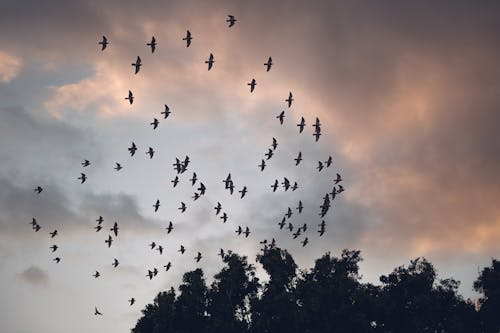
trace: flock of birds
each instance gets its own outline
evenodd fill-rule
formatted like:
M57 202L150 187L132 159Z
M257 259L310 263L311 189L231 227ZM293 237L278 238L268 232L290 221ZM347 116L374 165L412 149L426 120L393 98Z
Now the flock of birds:
M321 237L326 230L326 223L323 219L331 207L332 201L345 190L340 183L342 179L341 175L337 173L332 190L324 195L319 215L322 219L317 231ZM295 240L308 230L307 222L296 228L290 220L295 210L289 207L278 224L279 230L288 230ZM176 174L174 179L170 181L174 188L178 185L181 175L187 171L190 163L190 156L182 158L177 157L172 165ZM285 191L295 191L299 188L299 184L284 177L282 181L276 179L269 187L275 192L281 187ZM193 202L205 195L207 188L194 171L189 181L192 186L198 185L192 197ZM278 141L273 136L271 145L258 167L262 173L265 169L268 161L273 157L278 146ZM118 237L119 229L118 222L114 222L107 237L104 241L109 249L113 243ZM230 172L222 181L225 189L233 196L235 185ZM221 203L217 202L214 208L216 214L224 224L228 221L228 214L224 211ZM242 235L247 239L251 233L249 226L239 225L235 231L238 236ZM330 155L326 161L318 161L317 171L321 172L332 165L333 160ZM313 124L315 141L317 142L321 135L321 123L317 117ZM133 64L134 74L138 74L143 64L139 55ZM147 270L146 278L151 279L157 276L160 271L155 267ZM95 232L100 232L103 228L104 217L99 216L96 220ZM162 254L165 249L154 241L149 244L149 248ZM264 249L276 247L276 241L273 237L269 243L266 239L259 243L264 245ZM215 61L214 56L211 52L206 63L209 71L214 68ZM154 35L147 44L153 54L158 44ZM133 141L127 149L132 158L138 150L137 144ZM42 228L34 216L30 224L35 232L39 232ZM110 43L106 36L102 36L102 40L98 42L103 52ZM190 46L193 38L191 33L188 29L183 39L186 43L186 47ZM166 103L162 112L163 119L167 119L172 112ZM303 132L306 125L304 117L301 117L300 123L296 125L299 130L299 134ZM248 192L247 186L243 186L237 192L242 200ZM285 100L287 107L291 107L294 100L291 91ZM264 65L268 73L274 64L270 56ZM233 27L237 19L232 15L228 15L228 27ZM295 209L299 215L305 207L300 199ZM170 220L165 232L170 235L174 228L174 223ZM82 185L89 177L82 171L78 179ZM132 105L135 97L129 89L128 96L124 98ZM285 110L275 117L279 120L280 125L284 124ZM158 212L161 205L160 198L153 203L154 212ZM149 147L145 153L151 160L155 153L153 148ZM248 84L250 88L250 93L254 91L257 84L254 78ZM180 202L178 209L183 214L187 208L186 202ZM295 166L299 166L302 160L302 152L299 152L295 160ZM155 117L150 124L156 131L160 121ZM226 252L221 248L218 254L222 259L232 251ZM111 265L116 269L121 262L115 257ZM54 243L50 248L52 253L56 253L60 247ZM183 255L186 251L186 247L181 244L177 252ZM203 256L198 250L194 260L199 263ZM83 168L89 167L92 163L86 159L81 163ZM114 169L118 172L124 168L120 163L116 162ZM57 229L49 233L51 240L59 234ZM173 263L169 262L162 267L168 272L171 268ZM39 196L43 191L42 186L38 186L34 190ZM309 238L305 237L301 242L304 248L309 242ZM92 276L96 279L102 276L97 269ZM61 263L61 257L56 256L52 259L56 263ZM128 301L131 307L135 302L135 298L131 297ZM103 315L96 306L94 315Z

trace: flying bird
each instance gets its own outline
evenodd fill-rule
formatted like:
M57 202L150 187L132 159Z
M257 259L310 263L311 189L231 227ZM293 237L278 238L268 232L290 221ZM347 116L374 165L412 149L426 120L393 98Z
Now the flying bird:
M148 275L147 273L146 277L149 277L150 281L152 279L154 275L153 271L149 270L148 271Z
M193 196L192 197L194 201L195 201L200 198L200 194L196 192L195 192Z
M244 231L245 238L249 238L248 237L250 233L249 227L246 227L245 232Z
M108 245L108 249L111 245L113 240L111 236L112 235L108 235L108 239L104 241L106 242L105 243L109 244Z
M242 198L246 195L247 191L247 187L245 186L238 192L241 194L241 198Z
M98 232L102 229L102 226L101 225L97 225L97 226L93 228L97 230L95 231Z
M275 150L276 150L276 149L278 145L276 138L273 137L272 140L272 149Z
M169 223L169 225L167 228L166 226L167 234L170 234L173 229L173 224L171 220Z
M333 160L331 156L329 156L327 160L326 162L325 160L325 163L327 168L331 166Z
M319 131L315 131L317 132L313 133L313 136L315 136L315 140L316 142L318 141L320 136L321 136L321 133Z
M294 191L298 189L298 183L295 181L293 185L291 186L291 190Z
M222 206L220 202L217 202L217 206L213 208L216 210L216 215L218 215L220 213Z
M135 156L134 155L137 150L137 147L135 143L133 141L131 147L128 148L129 153L130 151L131 156Z
M111 232L112 230L116 238L118 236L118 232L119 228L117 222L114 222L113 228L110 229Z
M260 166L260 170L263 171L265 167L266 166L265 161L263 158L261 164L258 165L259 168Z
M336 175L336 179L334 180L334 184L337 184L342 181L341 175L338 173Z
M150 249L154 249L156 247L156 243L153 241L149 244L150 248Z
M289 96L288 97L285 101L287 102L288 108L290 108L292 104L293 101L292 92L289 92Z
M154 130L158 127L159 122L157 118L154 118L152 123L149 124L152 125Z
M303 153L299 152L297 158L294 159L296 163L295 165L298 166L299 164L302 160L302 154Z
M38 186L34 189L35 193L36 191L38 195L39 194L43 191L43 188L39 186Z
M57 229L55 230L54 231L49 233L52 239L53 238L58 234L58 233Z
M164 270L168 271L171 267L171 262L168 262L167 265L162 266L166 269Z
M196 172L193 172L193 175L191 179L189 179L191 182L192 186L194 186L197 180L197 177Z
M96 270L97 271L93 274L94 278L98 278L100 275L100 273Z
M317 168L319 172L321 172L323 168L324 167L322 162L320 161L318 161L318 167Z
M149 155L150 159L152 159L154 155L155 152L153 148L151 147L150 146L147 152L146 150L146 154Z
M307 237L302 241L304 242L301 242L303 247L305 247L308 243L308 238Z
M160 244L157 249L159 252L161 256L163 252L163 248Z
M170 108L169 109L168 105L165 104L164 107L164 111L161 112L161 114L164 114L164 119L167 119L168 117L171 113Z
M156 213L157 212L160 206L160 201L158 198L153 206Z
M85 167L89 166L91 164L90 161L89 161L85 159L82 163L82 166Z
M255 87L257 84L256 85L256 80L254 79L252 79L250 83L246 84L250 86L250 90L251 94L253 92Z
M170 182L173 183L173 187L177 187L175 186L177 185L179 181L179 177L177 176L174 178L175 179Z
M289 207L288 206L287 213L285 215L289 220L293 214L292 209Z
M281 125L283 125L283 121L285 117L284 112L283 110L278 116L275 117L278 118L280 122Z
M102 313L98 311L97 307L95 307L95 310L94 315L102 315Z
M95 220L99 223L97 224L100 224L104 221L102 216L99 216L98 219Z
M129 96L124 99L129 100L130 105L132 105L134 100L134 98L133 94L129 89L128 95Z
M225 21L229 23L229 26L227 27L231 27L234 26L235 22L237 21L233 15L228 15L228 19Z
M241 234L243 231L241 226L238 226L238 228L235 232L239 235L241 235Z
M180 213L184 213L186 209L187 208L185 203L183 202L181 202L181 207L177 208L182 212Z
M184 246L182 245L181 245L179 250L177 251L180 252L181 254L185 254L184 253L186 250Z
M135 302L135 300L132 296L132 298L127 301L131 304L129 305L132 306Z
M226 223L228 218L227 214L225 213L227 212L223 212L222 216L220 217L223 221L223 223Z
M273 190L274 193L277 189L279 185L279 183L277 179L276 179L273 185L271 185L271 187Z
M225 253L223 249L221 247L218 255L219 256L223 259L224 259L225 255Z
M201 182L200 181L200 185L197 190L200 191L200 195L204 195L206 191L206 186Z
M202 258L202 254L199 252L198 252L196 257L193 258L197 261L195 262L199 262Z
M81 181L81 185L82 184L86 181L87 177L84 173L81 173L81 176L77 178L77 179Z
M299 214L302 213L303 207L302 201L300 199L299 202L298 207L295 208L298 210Z
M192 36L189 30L187 30L186 35L187 36L181 39L186 41L186 47L189 47L191 43L192 37Z
M280 230L284 228L282 227L284 227L286 223L285 220L286 222L286 217L283 217L281 221L281 222L278 223L278 224L280 228Z
M109 43L107 38L103 34L102 39L98 44L101 45L101 51L104 51Z
M146 45L151 47L151 51L153 54L156 48L157 43L155 38L156 37L152 36L151 42L147 43Z
M225 180L221 181L224 183L225 183L225 187L226 189L229 188L230 183L232 183L231 177L231 173L229 173Z
M283 180L282 184L286 192L289 189L290 185L290 180L289 182L288 178L284 177L284 182Z
M297 125L299 128L299 133L302 133L305 127L305 121L304 117L301 117L301 122L298 124Z
M142 62L140 56L137 56L136 62L131 64L131 65L135 67L135 73L133 74L137 74L139 72L141 65L142 67Z
M55 252L58 248L58 246L54 244L55 245L53 245L49 248L53 251L51 252Z
M60 257L57 257L52 260L55 261L57 263L58 263L62 260L61 259Z
M114 260L112 264L112 265L115 269L119 264L119 262L115 257Z
M269 71L271 68L273 64L272 59L273 58L269 57L267 62L263 64L266 66L266 72L270 72Z
M210 53L209 59L204 63L208 64L208 70L212 70L210 69L212 68L214 63L215 63L214 57L212 53Z
M32 228L36 231L34 232L38 232L41 228L42 227L38 224L37 224Z
M268 151L265 155L268 161L274 154L272 149L268 149Z

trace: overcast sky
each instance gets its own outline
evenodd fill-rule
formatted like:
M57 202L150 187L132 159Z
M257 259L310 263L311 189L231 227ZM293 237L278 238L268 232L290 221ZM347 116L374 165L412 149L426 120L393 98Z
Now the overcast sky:
M454 277L462 281L460 293L473 298L472 283L481 268L500 255L500 142L499 138L500 34L499 4L461 1L139 1L5 1L0 2L0 274L0 331L16 333L53 332L128 331L140 316L140 311L160 291L179 284L183 272L201 267L209 278L221 267L218 248L231 249L254 261L262 240L276 238L278 245L289 250L302 268L308 267L327 250L338 256L343 248L362 250L362 280L377 283L379 276L422 255L434 263L441 278ZM346 191L336 198L326 218L326 235L318 238L319 210L324 194L331 191L336 172L341 173ZM295 209L300 199L305 207L302 215L295 210L290 222L297 226L307 222L310 230L296 239L277 226L289 206ZM171 163L189 154L191 162L174 190L170 182L176 175ZM242 199L225 191L222 181L230 171L237 191L247 185L249 193ZM298 182L299 190L271 192L270 184L285 177ZM206 195L196 201L191 198L197 187L189 183L193 171L207 187ZM257 167L275 137L279 145L263 173ZM119 235L109 250L104 243L115 220L120 226ZM224 225L212 208L220 201L229 218ZM315 143L312 124L317 116L321 121L322 137ZM333 166L320 172L315 167L332 155ZM162 256L148 247L152 240L166 248ZM153 55L146 45L154 34L159 45ZM139 55L144 65L136 76L131 65ZM247 239L234 232L239 225L251 228ZM35 234L29 223L34 216L43 229ZM145 274L155 266L161 271L151 282ZM188 29L194 38L189 49L182 39ZM210 72L204 62L212 52L216 60ZM105 34L111 43L103 52L98 43ZM164 103L173 111L167 120L161 119ZM104 229L97 234L93 228L102 214ZM133 158L127 150L133 140L139 148ZM303 116L307 124L301 135L296 125ZM275 66L267 73L264 64L271 55ZM237 23L228 29L227 14L235 15ZM130 90L136 95L132 106L124 99ZM246 85L253 78L258 82L253 94ZM298 167L293 160L300 150L304 159ZM161 121L156 131L148 124L156 117ZM284 101L292 91L294 100L290 109ZM169 236L164 229L171 220L175 229ZM83 185L77 179L82 171L89 177ZM156 152L152 160L144 153L151 146ZM171 260L173 269L165 273L161 267ZM283 126L274 117L285 110ZM188 205L183 215L177 209L182 201ZM158 198L162 204L156 214L152 206ZM197 264L193 258L199 250L204 258ZM181 243L188 249L184 256L177 252ZM131 308L126 301L133 296L138 301ZM32 190L39 185L45 189L39 196ZM120 172L113 170L116 161L124 166ZM85 158L92 164L84 169L80 164ZM308 237L310 242L304 249L299 242ZM121 263L116 269L110 265L116 257ZM94 305L105 315L94 317ZM51 240L49 233L55 229L60 233ZM49 248L54 243L60 247L54 254ZM97 269L102 275L97 280L91 276ZM58 255L62 259L58 265L51 260Z

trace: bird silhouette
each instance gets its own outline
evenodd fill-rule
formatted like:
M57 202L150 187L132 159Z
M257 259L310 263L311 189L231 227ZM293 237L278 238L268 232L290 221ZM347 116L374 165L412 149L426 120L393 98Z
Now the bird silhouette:
M195 262L199 262L202 258L202 254L199 252L198 252L196 257L193 258L197 261Z
M241 194L241 198L242 198L246 195L247 191L247 187L245 186L238 192Z
M196 192L195 192L193 196L192 197L193 200L195 201L199 199L200 198L200 194Z
M97 43L100 45L101 45L101 51L104 51L109 43L107 37L103 35L102 38L102 40Z
M323 162L325 163L327 168L331 166L333 160L331 156L329 156L327 160L328 161Z
M57 229L55 230L54 231L49 233L52 239L53 238L58 234L58 233Z
M173 225L172 221L170 221L168 227L166 227L167 233L168 234L170 234L173 229Z
M168 117L171 113L170 108L169 109L168 105L165 104L164 107L164 111L161 112L161 114L164 114L164 119L167 119Z
M180 252L182 254L184 254L186 250L184 246L182 245L181 245L179 250L177 251Z
M298 207L295 208L298 210L299 214L302 213L303 207L302 201L300 199L299 202Z
M246 84L250 86L250 90L251 94L253 92L255 87L257 84L256 85L256 80L254 79L252 79L250 83Z
M265 161L266 160L262 159L261 164L258 165L258 167L259 167L261 171L263 171L265 167L266 166Z
M223 213L220 218L223 220L223 223L226 223L228 218L227 214L225 213L227 212L223 212Z
M113 231L116 238L118 236L118 232L119 228L117 222L114 222L113 228L110 229L110 231Z
M228 15L228 19L225 21L229 23L229 26L227 27L231 27L234 26L235 22L237 21L233 15Z
M102 314L97 308L96 306L95 309L94 315L102 315Z
M163 252L163 248L160 244L157 249L159 252L161 256Z
M95 220L99 223L97 224L100 224L104 221L102 216L99 216L98 219Z
M287 213L285 215L289 220L293 214L292 209L289 207L288 206Z
M77 179L81 181L81 185L82 184L86 181L87 177L84 173L81 173L81 176L77 178Z
M245 232L244 231L245 238L249 238L248 237L250 233L249 227L246 227Z
M277 179L276 179L274 183L274 184L271 185L271 187L273 190L274 193L277 189L279 185L279 183Z
M338 173L336 175L336 179L334 180L334 184L337 184L342 181L341 175Z
M60 257L57 257L52 260L55 261L57 263L58 263L62 260L61 259Z
M290 185L290 180L289 182L288 178L284 177L284 179L282 183L283 186L286 192L289 189Z
M151 51L153 54L156 48L157 43L155 38L156 37L152 36L151 42L150 42L145 45L150 46L151 50Z
M150 249L154 249L156 247L156 243L154 241L149 244L150 248Z
M285 116L284 111L283 111L277 116L275 117L278 118L280 122L281 125L283 125L283 123Z
M53 251L51 252L55 252L59 247L55 244L50 247L50 249Z
M94 278L96 278L100 277L100 273L96 270L94 274L93 275Z
M273 150L270 148L269 148L267 153L265 155L268 161L270 159L270 157L271 159L274 154Z
M149 147L148 152L147 150L145 154L149 155L150 159L152 159L154 155L155 152L153 148L151 147Z
M133 74L137 74L139 71L142 65L142 61L140 57L141 56L137 56L136 62L131 64L131 65L135 67L135 73Z
M293 185L291 186L291 190L294 191L298 189L298 183L295 181Z
M110 234L109 236L108 234L108 239L104 242L108 244L108 248L112 246L111 245L113 240Z
M302 133L305 127L305 121L304 117L301 117L301 122L298 124L297 125L299 128L299 133Z
M273 137L272 140L272 146L271 144L273 151L276 150L277 146L278 148L278 144L276 138Z
M200 185L197 190L200 191L200 195L204 195L206 191L206 186L201 182L200 181Z
M273 64L272 59L273 58L269 57L267 62L263 64L266 66L266 72L269 72Z
M186 37L185 37L181 39L186 41L186 47L189 47L191 44L192 36L190 31L188 29L186 32Z
M305 247L308 243L308 237L306 237L302 242L302 246Z
M317 168L319 172L321 172L323 168L323 163L320 161L318 161L318 165Z
M238 228L235 232L239 235L241 235L243 231L241 226L238 226Z
M158 127L159 123L158 119L156 118L155 118L152 120L154 121L149 124L152 125L154 130Z
M296 163L295 164L297 167L302 160L302 154L303 153L299 152L297 158L294 159Z
M134 97L132 91L129 90L128 95L129 96L124 99L129 100L130 105L132 105L134 100Z
M97 230L95 231L98 232L102 229L102 226L101 225L97 225L97 226L93 228Z
M214 57L212 53L210 53L209 58L205 63L208 64L208 70L210 71L212 68L215 62Z
M158 198L153 206L154 207L154 211L157 212L160 206L160 201Z
M131 147L128 148L129 153L130 151L131 156L135 156L134 155L137 150L137 147L135 143L133 141Z
M123 168L120 163L116 162L115 163L116 165L114 169L117 171L119 171Z
M287 102L288 108L290 108L292 104L293 100L293 97L292 92L289 92L289 96L288 97L285 101Z
M115 257L114 260L112 264L112 265L114 268L118 267L119 263L119 262Z
M39 194L43 191L43 188L40 186L38 186L34 189L35 193L36 191L38 195Z
M173 183L173 187L177 187L175 186L177 185L179 181L179 177L177 176L174 178L175 179L170 182Z
M285 220L286 222L286 217L283 217L282 219L278 224L280 228L280 230L284 228L282 227L284 227L286 223Z
M90 161L89 161L85 159L82 163L82 166L85 167L89 166L91 164Z
M193 175L191 179L188 179L191 181L191 185L194 186L197 180L197 177L196 172L193 172Z
M171 262L168 262L167 265L162 266L166 269L164 270L167 271L171 268L172 265Z
M147 277L149 277L150 281L152 279L154 275L153 271L149 270L148 271L148 272L146 276Z
M183 202L181 202L181 207L177 208L182 212L180 213L184 213L186 209L187 208L185 203Z
M132 306L135 302L135 298L132 297L132 298L127 301L131 304L129 305Z
M222 208L222 206L220 202L217 202L217 204L214 208L216 212L216 214L217 216L220 212Z

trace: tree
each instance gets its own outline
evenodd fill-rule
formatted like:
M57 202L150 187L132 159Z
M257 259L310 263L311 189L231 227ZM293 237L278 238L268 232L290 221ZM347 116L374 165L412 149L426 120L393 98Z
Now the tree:
M173 323L174 331L179 333L188 332L195 332L202 333L207 331L206 308L206 303L207 289L203 275L203 271L199 268L193 271L185 273L183 277L183 284L179 287L180 293L174 304L174 314Z
M485 267L482 271L477 279L474 283L474 290L483 293L483 297L479 299L480 308L479 313L481 325L485 333L498 333L500 330L500 261L493 259L490 267Z

